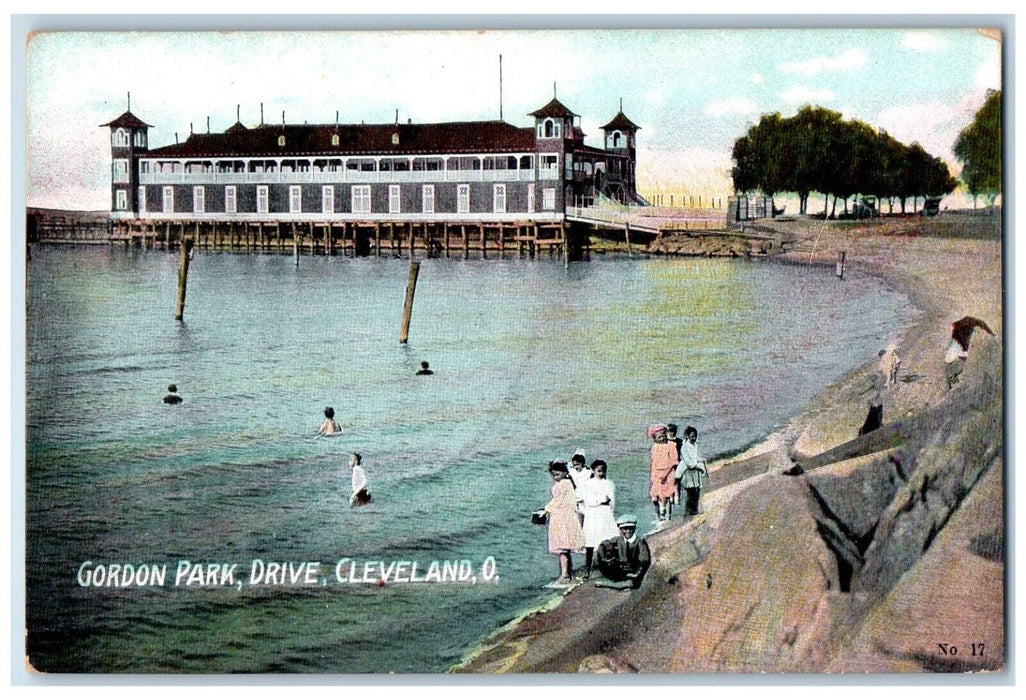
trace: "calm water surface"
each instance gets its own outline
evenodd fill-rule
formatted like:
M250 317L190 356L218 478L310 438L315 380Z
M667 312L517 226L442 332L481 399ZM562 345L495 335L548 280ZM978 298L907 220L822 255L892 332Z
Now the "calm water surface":
M904 298L872 278L768 261L601 259L564 268L558 260L423 260L408 347L397 342L409 262L402 260L292 257L198 253L191 264L184 324L174 321L177 253L40 246L29 265L27 299L27 650L36 669L59 672L433 672L448 668L492 630L545 599L559 565L547 552L545 530L529 525L529 514L548 500L547 462L580 448L609 462L620 514L630 510L649 518L646 425L669 421L697 426L706 456L741 450L783 424L830 381L870 359L907 320ZM416 561L422 577L431 562L468 560L478 576L491 556L498 577L487 583L339 584L333 576L338 560ZM176 562L237 563L235 580L247 583L252 561L322 562L322 585L174 586ZM78 569L83 562L168 565L165 586L116 588L78 585ZM363 509L350 509L347 454L362 452L375 501ZM346 429L341 438L312 439L328 404ZM169 382L177 383L185 404L167 407L160 400ZM430 361L434 376L415 377L420 360Z

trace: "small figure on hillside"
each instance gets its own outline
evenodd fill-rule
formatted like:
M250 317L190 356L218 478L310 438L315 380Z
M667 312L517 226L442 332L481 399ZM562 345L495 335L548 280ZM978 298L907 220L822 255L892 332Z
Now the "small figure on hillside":
M878 369L883 380L884 388L888 388L896 384L898 373L901 363L901 358L896 354L896 345L892 343L878 353L880 358L878 365Z
M708 478L708 471L705 460L701 458L697 446L698 430L692 426L688 426L685 430L680 459L676 469L676 475L680 482L685 494L685 511L687 515L697 515L700 511L699 507L701 490L706 486Z
M334 408L329 406L324 409L325 420L317 431L318 436L337 434L342 432L342 426L334 419L335 413Z
M650 495L659 523L670 519L672 512L672 499L676 491L676 485L674 480L675 468L679 462L676 445L667 441L667 425L658 424L648 427L648 435L653 441L650 453L651 460L650 469Z
M429 363L426 361L420 361L420 369L416 373L417 376L432 375L434 370L429 369Z
M969 352L970 343L974 330L978 328L994 337L993 331L980 319L968 315L951 324L952 334L951 339L945 355L947 385L949 389L959 381L959 376L964 368Z
M171 383L168 387L168 393L162 400L164 404L174 405L181 404L183 401L182 397L177 394L177 386Z
M367 488L368 483L365 471L362 466L362 456L358 453L352 453L350 458L349 465L352 470L352 492L349 500L350 506L362 506L371 502L372 497Z
M636 530L637 518L632 515L624 515L617 520L619 533L616 537L603 541L597 549L597 563L600 573L614 585L597 582L596 585L614 588L638 588L651 564L651 552L646 540L637 536Z
M560 568L560 576L555 583L560 586L568 586L572 581L573 571L571 554L585 547L585 542L577 512L577 496L569 476L569 472L566 462L559 460L549 462L549 473L553 481L551 489L551 499L543 510L548 516L548 546L549 552L558 556Z

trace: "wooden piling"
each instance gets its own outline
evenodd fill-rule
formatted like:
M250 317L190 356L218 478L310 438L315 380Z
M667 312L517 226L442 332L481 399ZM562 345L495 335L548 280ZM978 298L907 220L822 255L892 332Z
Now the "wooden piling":
M844 270L846 253L843 251L839 253L838 260L836 264L836 276L843 279Z
M568 270L569 264L569 249L566 225L561 223L560 228L560 237L562 241L564 264L564 268Z
M192 240L184 237L184 234L180 248L180 264L178 278L178 293L175 319L179 321L183 320L187 283L187 278L191 251L193 244Z
M625 222L625 237L627 248L628 256L632 258L633 256L631 241L630 236L630 222Z
M406 344L408 340L414 298L420 263L419 261L411 260L410 266L408 283L406 292L399 343Z

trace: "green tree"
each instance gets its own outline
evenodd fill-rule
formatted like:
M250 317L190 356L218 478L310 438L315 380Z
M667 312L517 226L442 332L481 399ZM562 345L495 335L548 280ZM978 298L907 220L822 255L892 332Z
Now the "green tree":
M960 132L953 149L956 157L963 165L961 178L967 189L973 196L975 205L977 195L984 194L989 195L991 204L1001 191L1002 167L1002 120L1001 91L989 91L986 101L974 118L972 123Z

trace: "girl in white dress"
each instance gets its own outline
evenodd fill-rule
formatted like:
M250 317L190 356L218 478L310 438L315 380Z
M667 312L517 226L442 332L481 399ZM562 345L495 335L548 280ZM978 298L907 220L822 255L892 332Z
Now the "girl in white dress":
M590 465L594 477L583 482L582 502L584 511L584 523L583 527L586 558L584 580L589 579L592 570L594 550L601 542L618 536L619 531L614 518L615 500L615 491L614 484L606 479L607 465L604 460L596 460Z

